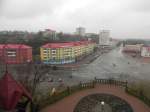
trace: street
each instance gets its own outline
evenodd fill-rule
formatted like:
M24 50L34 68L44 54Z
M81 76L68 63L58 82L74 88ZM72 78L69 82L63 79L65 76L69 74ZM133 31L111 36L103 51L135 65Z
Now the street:
M115 78L119 77L120 78L124 78L124 80L132 80L132 78L147 79L149 79L150 77L150 72L149 67L150 69L150 64L143 63L138 59L133 59L132 57L122 54L121 49L122 48L117 48L108 53L104 54L96 59L94 62L88 65L81 68L80 68L72 73L73 75L74 76L87 78L91 78L90 79L95 77L102 78Z
M121 80L135 81L139 80L143 80L148 81L150 78L150 72L149 67L150 69L150 64L142 63L141 63L139 59L133 58L127 55L123 55L121 51L121 48L117 48L107 53L102 55L95 60L91 63L90 64L86 64L79 68L71 70L63 70L49 71L51 72L47 74L49 78L53 78L53 82L42 82L40 87L40 89L42 85L42 89L46 88L51 89L49 88L57 87L61 85L70 86L76 84L78 84L81 80L82 82L92 80L95 78L93 77L102 78L115 78ZM62 82L59 82L59 79L62 79Z

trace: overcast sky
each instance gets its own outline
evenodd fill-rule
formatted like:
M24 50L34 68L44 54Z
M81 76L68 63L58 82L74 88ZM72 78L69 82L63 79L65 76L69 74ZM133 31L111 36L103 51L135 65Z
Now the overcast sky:
M106 29L111 30L111 37L116 38L150 38L150 0L0 0L0 30L18 30L37 31L49 28L57 31L70 32L70 33L74 32L76 27L81 26L85 27L87 32L93 32L98 33L102 29Z

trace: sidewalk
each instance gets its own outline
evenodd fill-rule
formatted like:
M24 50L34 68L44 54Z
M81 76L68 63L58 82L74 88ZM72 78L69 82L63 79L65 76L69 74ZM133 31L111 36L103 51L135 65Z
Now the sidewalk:
M86 96L93 94L101 93L110 94L118 97L124 100L130 104L134 112L150 112L150 108L140 100L133 96L127 94L124 90L124 89L118 86L110 85L112 86L108 85L104 85L100 84L102 85L96 85L96 87L92 89L89 89L78 92L63 99L54 104L51 105L43 109L41 112L73 112L75 107L81 99L85 97Z
M78 61L77 62L68 64L58 65L52 65L57 67L60 68L76 68L80 67L84 64L88 64L92 62L96 59L101 55L101 52L100 51L96 51L95 53L89 55L84 57L85 58L81 58L83 59Z

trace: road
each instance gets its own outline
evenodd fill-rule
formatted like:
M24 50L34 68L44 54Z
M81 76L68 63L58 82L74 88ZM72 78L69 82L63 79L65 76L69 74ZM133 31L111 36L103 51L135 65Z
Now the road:
M43 90L44 88L48 88L48 90L53 87L56 87L62 83L58 81L60 77L62 79L63 83L64 84L70 86L76 84L77 84L81 81L83 82L89 80L94 79L94 77L101 78L115 78L121 80L135 81L140 80L150 80L150 64L146 64L142 63L141 62L140 60L135 58L135 59L131 57L126 55L126 56L122 54L121 49L122 48L117 48L107 53L102 55L96 59L96 60L89 64L86 64L81 67L77 69L72 71L72 70L65 71L61 70L51 71L50 72L48 75L49 78L53 78L53 82L43 82L40 87L42 86ZM70 77L71 76L73 77Z
M145 79L149 79L150 77L150 72L149 67L150 69L150 64L143 63L138 59L122 54L121 49L122 49L121 47L116 49L115 49L110 52L106 54L104 54L98 58L92 63L81 68L80 68L72 73L73 76L81 77L86 78L92 78L96 77L101 78L117 78L129 79L129 80L133 78Z

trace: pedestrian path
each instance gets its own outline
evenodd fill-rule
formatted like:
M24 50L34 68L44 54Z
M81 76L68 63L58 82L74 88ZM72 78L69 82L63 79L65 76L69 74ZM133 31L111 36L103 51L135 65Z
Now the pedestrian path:
M95 88L84 90L81 91L73 94L61 100L56 103L49 106L43 109L41 112L73 112L74 109L77 104L83 97L93 94L97 93L101 93L110 94L121 98L130 104L134 112L150 112L150 107L149 107L146 105L141 101L135 97L128 94L123 90L125 89L119 86L111 85L96 84Z

